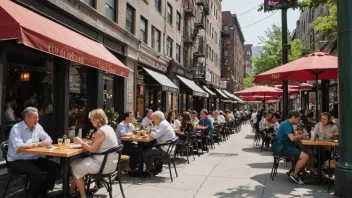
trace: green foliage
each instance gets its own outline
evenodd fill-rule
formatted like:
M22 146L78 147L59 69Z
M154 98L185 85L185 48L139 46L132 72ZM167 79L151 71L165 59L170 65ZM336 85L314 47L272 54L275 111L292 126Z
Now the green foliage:
M254 72L252 71L246 74L246 78L244 78L243 83L244 88L249 88L255 86L253 85L254 77Z
M299 1L299 5L301 9L308 8L315 8L321 5L326 4L330 5L334 4L336 5L337 0L304 0L300 2Z
M108 122L110 126L114 129L117 127L117 120L119 116L118 112L116 112L115 113L114 108L110 108L112 109L105 110L105 113L108 119Z
M313 27L316 32L322 32L324 37L328 39L330 39L337 36L337 8L335 4L334 6L330 7L329 11L330 15L321 17L318 17L312 24Z
M265 33L266 37L258 37L263 45L264 49L260 54L259 58L255 57L251 58L254 65L253 74L254 76L274 68L278 66L282 65L282 34L281 27L277 26L274 24L271 29L268 29ZM291 44L291 48L289 51L289 61L292 61L302 57L312 52L308 47L302 44L300 40L296 39L297 40L292 41L288 38L288 44ZM290 33L287 34L290 35Z

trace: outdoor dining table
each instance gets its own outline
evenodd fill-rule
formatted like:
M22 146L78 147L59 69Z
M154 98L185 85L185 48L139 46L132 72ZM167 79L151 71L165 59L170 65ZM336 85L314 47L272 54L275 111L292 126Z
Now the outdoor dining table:
M21 153L30 154L47 155L45 156L59 157L63 159L63 182L62 189L64 197L69 197L69 179L70 159L72 157L78 155L86 151L82 148L59 149L59 145L55 144L53 144L53 148L41 147L32 148L28 149L24 149L20 151Z
M143 179L143 152L144 144L147 143L152 142L154 139L150 136L148 135L143 137L141 136L137 137L137 136L132 135L130 136L125 136L120 138L121 141L128 141L132 142L134 141L138 143L139 152L140 156L140 160L139 167L140 178Z
M314 140L300 139L299 141L302 145L309 146L317 146L318 148L318 183L320 184L322 180L322 176L321 172L322 166L321 158L321 154L323 146L328 146L335 147L339 145L338 142L338 140Z

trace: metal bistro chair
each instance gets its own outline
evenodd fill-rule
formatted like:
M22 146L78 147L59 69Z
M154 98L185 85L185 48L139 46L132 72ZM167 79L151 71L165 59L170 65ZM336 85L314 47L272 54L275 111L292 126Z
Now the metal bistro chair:
M92 155L102 155L104 156L102 164L100 169L98 173L96 174L90 174L86 175L86 191L88 195L88 193L90 185L92 182L102 182L105 186L107 190L109 193L109 197L112 198L112 178L117 177L118 177L119 183L120 188L122 196L125 197L121 181L121 176L120 163L123 147L122 143L116 147L114 147L104 152L100 153L92 153ZM104 174L103 172L105 167L108 155L112 153L118 153L118 155L117 170L113 172L108 174ZM103 178L108 178L108 181L107 181Z
M272 169L270 177L272 180L273 182L275 175L276 177L278 167L281 160L290 160L292 163L292 167L294 167L296 162L296 159L293 157L285 156L282 154L282 150L285 148L285 144L280 140L275 137L272 137L273 151L273 156L274 160ZM276 152L276 147L275 143L278 142L279 142L283 144L283 146L280 151L281 152Z
M177 151L186 151L187 161L189 165L189 151L191 151L193 156L194 161L195 160L194 153L193 144L196 137L195 138L195 133L197 132L187 132L183 135L185 136L185 140L183 141L179 141L177 145L176 143L176 151L175 158L177 154Z
M9 167L9 163L7 159L8 147L8 141L4 141L1 145L1 147L3 154L4 158L5 158L7 170L10 177L6 185L5 192L4 190L3 197L5 198L6 196L9 185L13 178L19 177L23 179L24 185L25 198L26 196L27 198L27 190L28 182L28 178L27 176L23 174L19 174L11 172L10 168Z
M153 161L156 160L161 160L166 163L168 164L170 175L171 182L173 182L173 179L171 169L171 164L173 164L176 176L177 178L178 176L175 163L175 156L176 150L174 149L176 145L179 140L179 138L177 137L171 140L166 143L158 144L160 143L155 144L154 146L158 148L158 147L163 146L169 146L167 151L165 155L155 156L153 156Z

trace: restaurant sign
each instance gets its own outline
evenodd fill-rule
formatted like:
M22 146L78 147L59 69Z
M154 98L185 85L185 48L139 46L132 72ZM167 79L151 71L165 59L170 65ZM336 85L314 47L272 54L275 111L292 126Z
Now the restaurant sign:
M298 0L264 0L264 10L265 12L270 11L276 10L284 8L288 9L289 8L296 4Z
M206 93L198 92L197 91L193 91L193 96L205 97L206 98L210 96Z
M162 91L166 91L176 93L180 92L179 91L179 89L167 86L163 85L162 86Z

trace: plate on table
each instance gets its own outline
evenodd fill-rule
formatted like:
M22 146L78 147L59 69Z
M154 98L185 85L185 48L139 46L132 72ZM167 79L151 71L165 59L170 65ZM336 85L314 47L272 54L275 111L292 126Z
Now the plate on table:
M70 144L70 148L82 148L82 145L80 144Z

